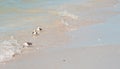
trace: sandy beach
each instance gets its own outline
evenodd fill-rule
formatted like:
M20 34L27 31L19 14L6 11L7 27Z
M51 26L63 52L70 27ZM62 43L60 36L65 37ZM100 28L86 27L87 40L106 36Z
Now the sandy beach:
M1 0L0 3L0 36L0 69L120 69L120 31L120 9L119 11L120 5L120 1L118 0L84 0L86 1L80 0L63 0L59 1L57 0L53 1L45 0L24 0L14 1L16 0L7 1ZM31 46L26 47L22 44L26 42L30 42ZM35 29L39 27L43 30L37 31L36 31L37 30Z

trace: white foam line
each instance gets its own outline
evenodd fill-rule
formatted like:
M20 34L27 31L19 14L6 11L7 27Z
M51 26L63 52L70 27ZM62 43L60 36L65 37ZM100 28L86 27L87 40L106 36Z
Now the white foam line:
M68 12L69 11L61 11L63 12L58 12L59 15L65 17L69 17L73 19L77 19L76 20L80 18L78 16Z

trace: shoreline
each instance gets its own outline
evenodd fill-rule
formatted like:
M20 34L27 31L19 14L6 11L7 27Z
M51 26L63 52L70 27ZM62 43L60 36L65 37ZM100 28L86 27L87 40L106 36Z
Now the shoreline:
M1 26L3 22L3 27L0 28L1 32L0 32L2 36L0 36L1 41L3 44L3 46L1 42L1 49L2 56L6 56L6 52L8 56L10 50L14 49L17 50L14 47L14 43L10 42L8 42L12 39L9 37L13 36L20 47L24 45L22 44L26 42L30 42L34 45L30 47L22 49L22 53L15 55L12 56L12 60L9 61L4 64L0 64L1 69L17 69L15 68L24 69L28 68L31 69L83 69L120 69L120 65L119 67L120 62L119 57L120 59L120 40L119 33L120 35L119 26L119 20L120 16L119 15L120 13L118 9L119 7L119 0L88 0L84 3L76 3L77 1L77 0L70 3L62 1L59 5L55 4L53 6L51 1L50 3L50 7L49 5L42 7L37 6L36 8L27 6L26 9L19 8L5 7L3 5L2 11L3 15L2 14L0 15L4 16L6 17L1 18ZM40 31L39 36L35 37L32 36L32 33L38 26L44 30ZM27 1L26 3L20 3L20 5L18 6L26 5ZM6 45L4 41L8 41L6 43ZM20 2L14 2L16 3L14 4L18 3ZM5 31L9 31L10 32L5 32ZM6 9L8 9L7 13ZM10 13L13 12L13 14Z
M43 31L41 31L39 36L34 38L33 36L32 38L32 30L35 28L32 28L28 30L22 30L18 32L17 32L13 35L15 35L15 38L19 43L21 45L25 42L32 42L33 44L33 45L30 49L36 51L34 50L38 50L42 48L44 49L45 48L51 48L58 47L62 46L60 47L65 47L67 48L72 47L74 48L73 44L74 45L77 47L79 46L80 47L82 46L81 42L82 43L83 40L83 44L84 44L85 41L87 44L88 40L90 42L92 40L93 42L93 40L97 41L93 43L98 43L98 45L104 40L98 37L103 33L101 33L96 35L97 32L94 32L96 31L90 28L89 27L92 27L92 25L89 26L88 29L87 30L85 26L83 26L83 29L81 28L77 30L71 31L67 31L66 27L62 24L58 22L58 23L51 25L47 25L49 26L44 25L42 26L41 24L41 29L42 27ZM97 36L92 39L91 39L92 38L88 35L93 35ZM29 47L28 50L26 48L26 51L29 51L30 53ZM99 30L99 25L103 25L101 24L98 24L98 28ZM22 54L19 55L22 55L24 53L25 49ZM11 38L7 37L8 40ZM104 32L106 31L101 31ZM102 44L105 45L107 44ZM104 25L106 24L102 24ZM97 26L96 24L95 26ZM82 45L84 46L86 45L84 45ZM88 46L90 46L89 44ZM77 39L78 38L80 39ZM101 40L98 40L99 39ZM67 44L69 45L66 45Z

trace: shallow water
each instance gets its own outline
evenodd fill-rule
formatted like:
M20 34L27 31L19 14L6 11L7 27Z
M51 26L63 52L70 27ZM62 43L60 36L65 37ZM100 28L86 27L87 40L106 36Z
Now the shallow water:
M68 44L69 47L73 47L73 45L76 47L85 47L88 46L86 47L91 46L96 46L111 45L119 45L120 44L119 40L120 42L120 35L119 37L120 33L120 29L119 31L120 24L116 22L117 23L110 23L114 20L115 19L110 19L112 20L107 21L105 24L92 25L92 26L82 28L79 30L72 32L70 32L71 37L72 35L72 40L70 44ZM119 21L118 19L117 21ZM110 21L112 21L110 22L108 21Z
M119 17L120 11L120 1L118 0L53 0L55 1L51 0L0 0L0 31L1 37L0 35L1 40L0 40L2 45L3 40L10 39L10 37L11 35L16 37L16 39L18 42L18 44L20 44L26 41L30 41L37 44L34 45L37 46L46 46L44 47L59 46L65 44L70 47L70 46L79 47L83 46L102 45L106 44L108 45L115 44L119 44L120 39L119 35L120 35L119 21L120 15ZM38 38L39 39L33 38L31 38L31 33L34 28L36 28L36 26L40 26L44 29L43 31ZM0 51L4 46L8 49L6 46L8 44L0 46ZM12 51L11 50L15 53L15 52L12 50L17 48L15 47L13 47L8 50ZM15 54L10 53L9 56L13 56ZM3 54L2 53L0 55L3 55L7 52L5 50Z
M76 25L82 24L86 24L86 22L91 24L92 23L100 22L113 15L115 15L119 14L119 10L116 10L119 8L119 4L118 0L105 0L107 1L101 0L103 1L95 0L84 0L86 1L80 0L61 0L62 1L56 0L52 1L44 0L11 0L12 1L6 0L1 0L0 5L1 9L0 7L0 30L1 32L14 31L24 29L24 27L26 27L30 28L35 22L36 23L40 22L41 23L47 23L51 22L51 23L55 21L55 20L62 21L60 20L65 21L71 23L69 24L76 27ZM77 18L77 19L75 18L76 16ZM74 21L74 25L73 23Z

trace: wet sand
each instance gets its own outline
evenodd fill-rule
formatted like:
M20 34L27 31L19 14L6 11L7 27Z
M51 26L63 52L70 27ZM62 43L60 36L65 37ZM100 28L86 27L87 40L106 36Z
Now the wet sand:
M73 48L54 48L42 49L36 52L37 53L32 52L29 54L25 54L18 57L20 58L14 58L16 59L6 64L4 64L0 65L1 68L4 69L17 69L15 68L24 69L28 68L31 69L41 69L39 68L44 69L82 69L80 68L85 69L118 69L120 68L119 63L120 65L120 49L119 45L115 45L111 46L105 46L93 47L89 47Z

